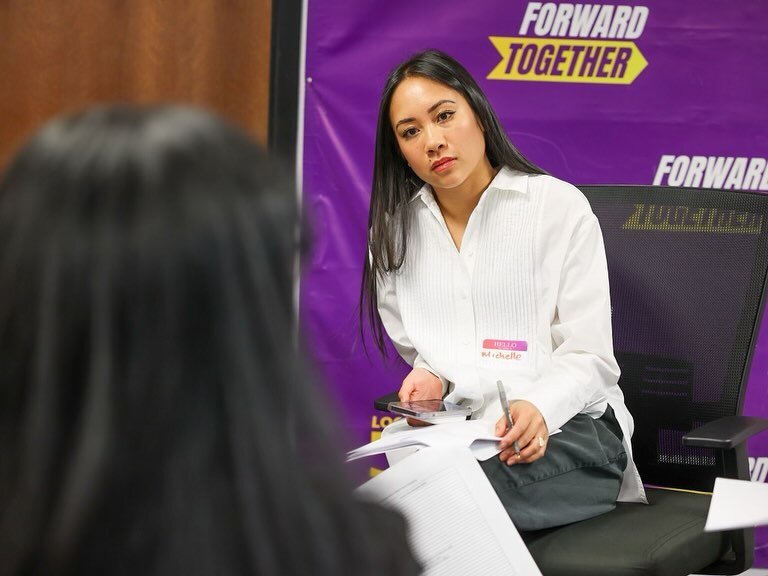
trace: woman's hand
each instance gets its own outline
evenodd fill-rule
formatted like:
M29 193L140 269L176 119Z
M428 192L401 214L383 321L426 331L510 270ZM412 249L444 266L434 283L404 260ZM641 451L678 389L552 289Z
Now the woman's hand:
M520 463L530 463L542 457L545 452L549 436L547 427L541 412L531 403L524 400L517 400L509 403L510 411L513 422L513 427L507 431L506 419L503 417L496 422L495 434L501 438L500 445L502 450L498 457L509 465ZM519 455L515 452L514 445L516 440L520 449Z
M438 399L442 397L442 384L439 378L431 372L423 368L414 368L404 379L398 394L399 398L401 402L418 400L433 399Z
M431 399L438 399L442 397L442 384L439 378L431 372L423 368L414 368L404 379L398 394L400 402ZM428 424L420 420L412 418L406 418L408 424L412 426L423 426Z

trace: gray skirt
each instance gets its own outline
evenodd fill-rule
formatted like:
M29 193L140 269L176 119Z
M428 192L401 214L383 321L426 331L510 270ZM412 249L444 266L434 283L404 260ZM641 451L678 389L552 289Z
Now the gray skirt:
M561 427L562 432L549 437L545 455L534 463L509 466L496 456L479 463L519 531L544 529L586 519L613 510L628 460L622 441L623 435L610 405L604 415L599 420L583 414L577 415Z

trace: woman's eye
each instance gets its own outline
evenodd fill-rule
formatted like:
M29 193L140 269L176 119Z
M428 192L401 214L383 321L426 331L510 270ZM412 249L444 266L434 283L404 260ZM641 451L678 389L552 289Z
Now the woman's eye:
M410 127L401 133L401 136L405 138L409 138L415 136L417 132L416 128L414 127Z
M454 111L447 110L440 112L437 116L437 118L438 122L442 122L446 121L451 118L454 114Z

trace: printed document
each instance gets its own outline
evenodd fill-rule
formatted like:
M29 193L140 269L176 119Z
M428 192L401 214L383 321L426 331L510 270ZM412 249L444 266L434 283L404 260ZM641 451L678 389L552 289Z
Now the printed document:
M367 482L356 491L360 496L398 510L407 518L409 525L409 539L415 554L423 564L425 576L486 576L490 574L525 576L542 576L511 520L477 461L468 449L425 448L415 453Z

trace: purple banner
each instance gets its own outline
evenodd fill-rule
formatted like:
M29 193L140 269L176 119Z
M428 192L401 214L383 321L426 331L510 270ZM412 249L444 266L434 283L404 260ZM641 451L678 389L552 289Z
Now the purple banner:
M470 70L492 102L513 142L533 161L556 176L576 184L654 184L768 191L768 120L763 99L768 90L768 76L761 72L768 49L768 4L760 0L691 0L593 4L484 0L431 4L397 0L374 2L317 0L308 3L303 151L304 203L315 225L312 259L304 263L300 315L319 368L342 407L350 448L374 439L389 419L372 410L372 398L396 389L408 369L393 351L385 362L369 344L367 356L359 336L358 303L369 199L378 98L389 70L414 52L435 47L455 56ZM744 413L768 417L768 320L761 330L754 355ZM752 480L768 481L768 433L749 443ZM768 533L759 530L755 565L768 567ZM360 477L372 471L360 468Z

